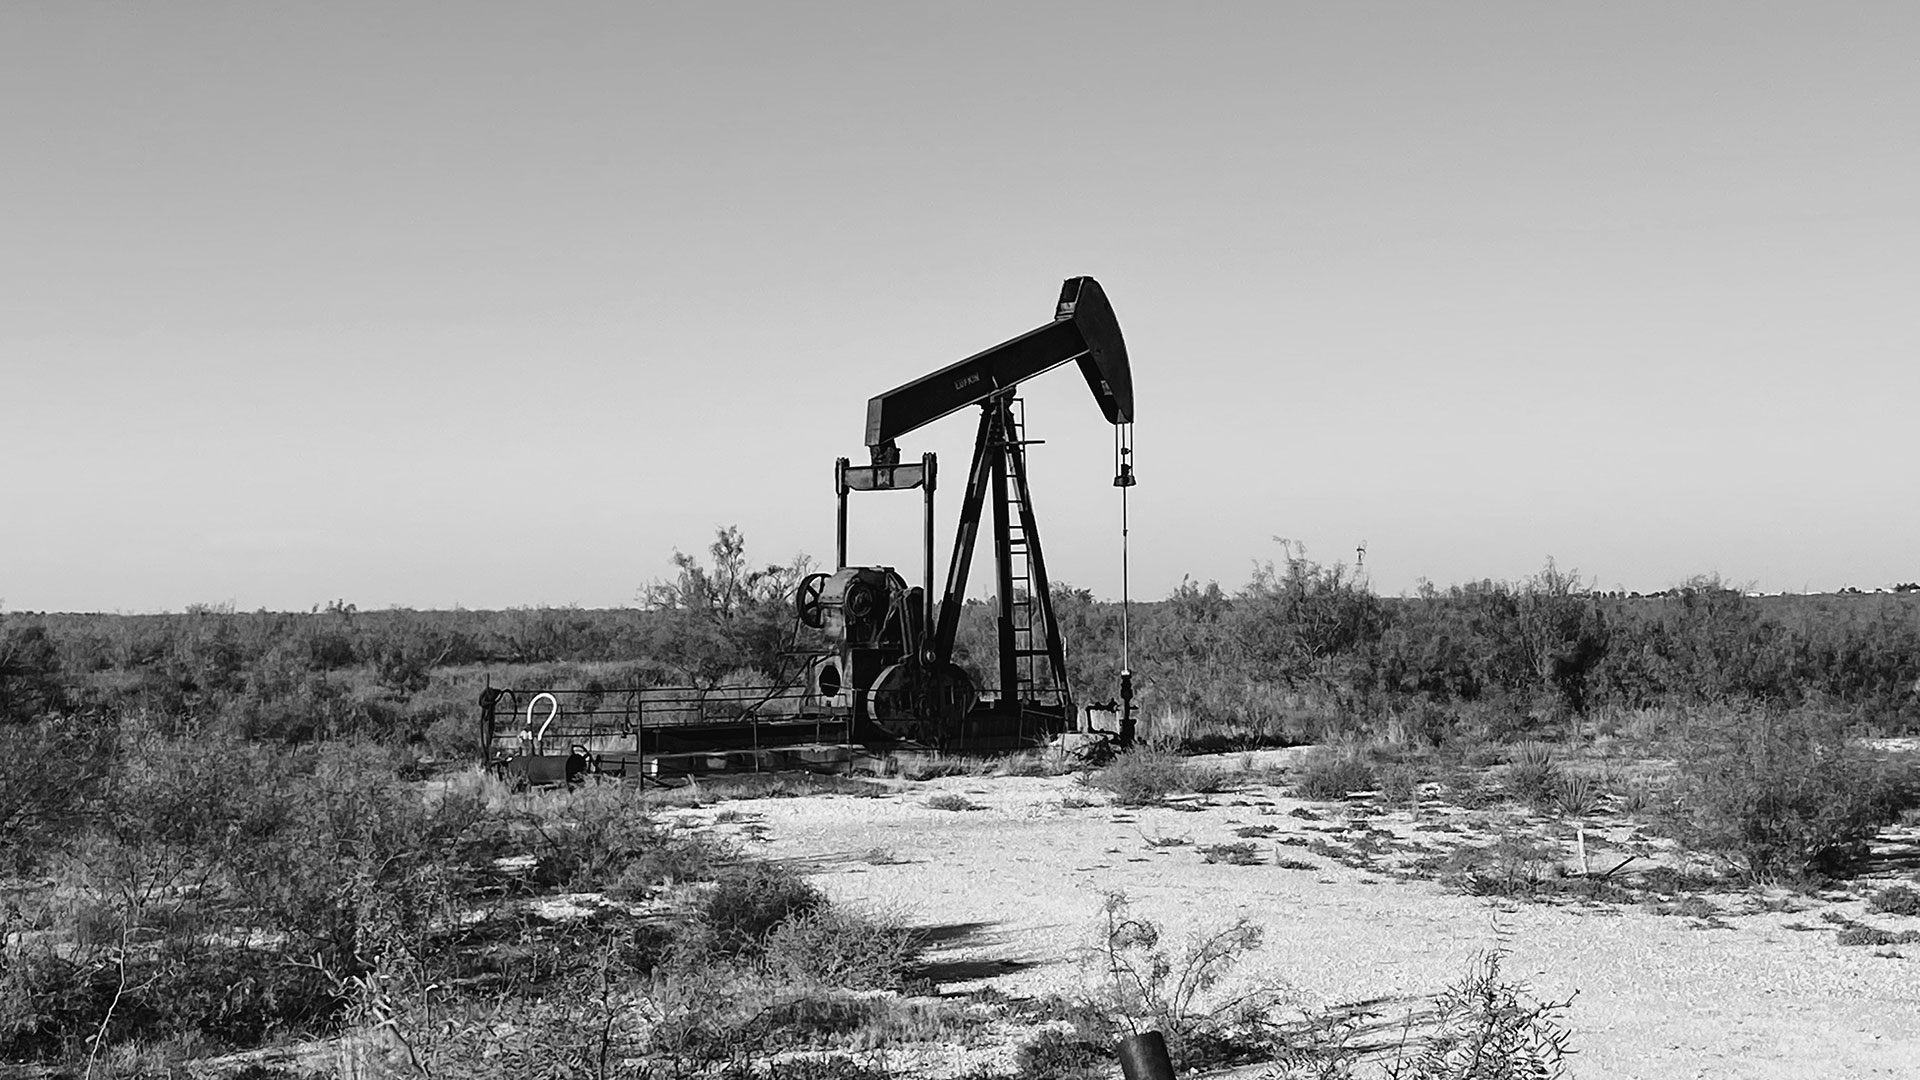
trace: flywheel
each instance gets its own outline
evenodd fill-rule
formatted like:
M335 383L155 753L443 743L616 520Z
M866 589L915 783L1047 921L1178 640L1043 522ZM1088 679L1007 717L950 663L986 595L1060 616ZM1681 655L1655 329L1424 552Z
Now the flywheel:
M871 718L893 735L940 749L960 733L964 720L977 702L979 694L966 670L951 661L927 664L910 660L891 664L878 675L867 695Z

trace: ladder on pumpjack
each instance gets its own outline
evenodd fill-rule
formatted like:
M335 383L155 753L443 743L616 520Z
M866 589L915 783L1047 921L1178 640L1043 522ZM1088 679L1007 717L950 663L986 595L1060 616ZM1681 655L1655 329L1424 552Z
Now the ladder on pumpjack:
M1037 546L1038 534L1030 536L1026 528L1028 510L1025 458L1026 447L1042 442L1024 439L1024 399L1016 398L1010 402L1008 441L1001 451L1008 454L1009 491L1007 495L1008 523L1009 610L1012 624L1013 656L1016 662L1016 684L1021 700L1035 700L1040 687L1036 673L1038 662L1048 656L1046 627L1035 627L1034 562L1029 541ZM1042 643L1038 648L1034 645L1037 629Z

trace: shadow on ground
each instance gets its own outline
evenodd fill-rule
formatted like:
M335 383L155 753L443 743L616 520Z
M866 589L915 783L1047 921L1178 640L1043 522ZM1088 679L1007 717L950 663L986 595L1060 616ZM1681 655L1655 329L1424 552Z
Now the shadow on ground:
M988 922L966 922L915 927L912 932L914 943L925 959L905 973L908 979L937 985L981 980L998 977L1032 968L1038 963L1030 959L977 955L979 950L1003 947L1011 940L1009 934L992 930L996 924ZM970 955L944 956L938 954L957 952L965 949Z

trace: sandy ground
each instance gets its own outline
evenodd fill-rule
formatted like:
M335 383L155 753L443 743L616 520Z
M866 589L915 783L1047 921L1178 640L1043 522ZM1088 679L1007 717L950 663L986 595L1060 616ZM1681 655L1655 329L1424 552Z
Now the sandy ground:
M1461 974L1477 952L1505 950L1505 972L1547 998L1573 998L1574 1076L1586 1078L1920 1078L1920 948L1840 947L1822 912L1834 912L1891 930L1920 929L1920 918L1868 913L1860 900L1815 899L1794 912L1749 912L1745 897L1713 897L1722 912L1711 919L1659 913L1644 904L1542 904L1460 895L1429 881L1409 881L1336 863L1298 845L1343 825L1337 812L1253 785L1146 809L1120 808L1070 777L945 778L902 785L882 798L827 796L734 803L677 812L693 823L738 835L759 855L796 862L833 898L899 912L911 923L938 931L931 974L946 993L989 985L1014 996L1079 989L1105 894L1118 890L1174 936L1219 929L1243 914L1265 928L1265 945L1239 968L1247 980L1282 980L1319 1004L1430 996ZM1234 830L1251 825L1277 829L1257 841L1259 864L1207 863L1198 848L1238 840ZM1374 812L1367 826L1410 836L1440 810ZM961 795L981 808L956 812L927 805L939 794ZM1281 857L1313 863L1311 870L1281 868ZM1310 807L1320 821L1302 820L1291 811Z

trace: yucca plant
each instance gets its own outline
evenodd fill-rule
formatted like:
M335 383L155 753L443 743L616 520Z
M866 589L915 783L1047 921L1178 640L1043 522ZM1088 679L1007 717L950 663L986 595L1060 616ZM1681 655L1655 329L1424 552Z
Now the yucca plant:
M1539 741L1527 741L1516 746L1511 755L1506 781L1509 792L1514 799L1533 805L1549 802L1556 793L1559 775L1551 748Z
M1558 777L1553 795L1553 805L1559 814L1569 817L1585 817L1591 815L1597 807L1602 786L1595 777L1582 773L1567 773Z

